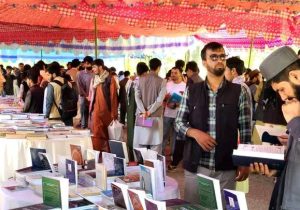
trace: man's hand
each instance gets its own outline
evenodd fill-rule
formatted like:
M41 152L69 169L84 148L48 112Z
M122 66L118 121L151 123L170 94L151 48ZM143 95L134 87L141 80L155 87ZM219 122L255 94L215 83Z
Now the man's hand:
M204 151L208 152L209 151L213 149L217 144L215 140L211 136L204 132L194 128L190 128L187 132L187 136L194 138Z
M243 181L247 179L249 175L250 171L250 167L241 166L239 167L238 167L237 171L237 175L235 179L237 181Z
M282 105L282 111L284 116L287 123L291 121L294 118L300 116L300 103L297 99L293 99L285 102L286 103Z
M266 175L267 177L271 177L276 175L277 171L275 170L270 170L266 164L260 163L254 162L256 163L251 164L250 167L251 172L258 173L263 174L261 175Z
M288 135L280 135L282 136L278 136L277 138L281 144L286 146L288 141Z

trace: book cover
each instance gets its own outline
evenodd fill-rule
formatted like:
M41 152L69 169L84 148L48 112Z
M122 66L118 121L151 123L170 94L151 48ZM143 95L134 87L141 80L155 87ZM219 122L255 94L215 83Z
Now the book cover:
M222 210L222 203L220 185L219 180L200 174L197 174L198 191L199 195L199 202L202 207L210 209L215 209Z
M163 168L162 169L163 173L163 177L164 185L165 187L167 173L166 172L166 160L165 156L158 154L157 155L157 160L161 161L161 163Z
M145 205L147 210L166 210L166 203L163 201L157 201L146 197L145 200Z
M115 170L114 161L114 157L116 157L116 155L114 154L109 153L105 152L102 152L102 162L104 165L107 171L113 171Z
M144 162L142 154L140 150L136 148L133 149L133 150L138 163L139 164L144 164Z
M111 185L113 196L113 198L115 205L126 209L130 209L129 204L128 191L128 186L126 185L114 182L112 182Z
M168 103L180 103L180 102L182 98L182 96L174 92L170 97L168 101Z
M145 203L144 203L146 195L144 191L132 189L128 189L128 193L130 202L131 209L136 210L142 210L146 209Z
M163 191L164 189L163 171L162 161L155 159L144 159L144 165L150 167L154 169L155 173L154 172L155 178L155 187L156 191Z
M43 162L43 160L41 160L39 153L46 153L46 149L34 148L30 148L30 152L32 165L32 169L33 171L38 170L49 170L50 168L49 164L47 162Z
M165 200L167 208L168 207L183 205L188 204L190 203L186 201L181 199L175 198L177 199L171 199Z
M83 165L83 158L82 154L81 147L80 145L74 145L70 144L71 154L72 160L78 161L77 162L78 165Z
M68 194L69 184L68 179L63 178L47 177L42 177L42 185L43 199L43 203L46 205L63 209L63 210L68 209Z
M125 158L127 164L129 161L127 147L126 142L115 140L109 140L109 145L111 153L116 154L117 157Z
M156 199L156 194L155 173L155 169L153 168L142 165L140 165L140 188L146 192L147 194L151 194L154 199Z
M150 117L146 118L145 118L141 116L140 116L136 118L136 122L135 125L138 126L142 127L146 127L150 128L153 127L154 120Z
M245 194L245 193L238 191L230 190L226 189L225 188L223 192L224 194L226 205L226 210L248 210Z
M56 172L55 171L55 169L52 163L51 155L47 153L41 153L41 152L38 154L43 165L47 166L47 167L49 166L52 173Z
M100 151L98 151L90 149L86 149L85 165L85 169L86 169L90 170L95 169L97 163L99 163L99 159Z
M242 144L238 144L238 149L234 149L233 152L232 158L233 160L233 164L237 166L248 166L252 163L257 162L261 163L266 164L268 165L270 169L281 169L283 168L285 163L284 156L285 148L284 146L266 145L260 145Z
M114 166L115 170L114 171L113 176L124 176L125 174L126 163L124 158L114 157Z
M75 184L77 187L78 181L78 175L77 162L73 160L68 159L67 158L65 162L66 172L66 178L70 179L69 180L70 185L71 184Z

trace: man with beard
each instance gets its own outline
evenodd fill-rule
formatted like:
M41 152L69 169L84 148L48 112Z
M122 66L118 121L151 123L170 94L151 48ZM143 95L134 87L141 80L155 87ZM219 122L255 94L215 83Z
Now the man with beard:
M282 106L282 111L286 121L289 134L288 146L285 158L286 162L283 170L276 173L280 177L276 183L273 191L269 209L283 210L293 210L300 209L300 184L299 180L300 174L300 141L299 143L300 135L300 60L295 52L289 47L285 46L275 51L264 60L260 66L261 73L267 80L271 82L271 85L274 91L278 92L282 100L285 102ZM269 170L267 165L254 163L255 169L263 174L270 176L275 174L275 170Z
M221 190L225 189L235 189L235 181L243 181L248 178L249 171L249 167L235 167L232 162L232 155L233 149L237 148L238 140L238 132L240 135L240 143L250 143L251 137L251 126L250 105L247 99L247 92L243 86L226 81L224 75L226 64L226 55L223 47L220 43L212 42L204 46L201 52L202 63L207 68L207 76L204 82L193 84L187 88L183 96L178 114L175 123L176 128L179 133L186 136L184 148L183 162L183 166L185 170L185 200L194 203L199 203L199 199L197 179L197 172L220 180Z

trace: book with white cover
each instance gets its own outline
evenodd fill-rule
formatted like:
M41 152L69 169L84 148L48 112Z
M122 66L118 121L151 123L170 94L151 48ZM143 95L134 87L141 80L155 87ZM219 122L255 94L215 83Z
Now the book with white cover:
M157 159L157 155L158 153L156 151L145 148L134 148L134 153L138 162L138 163L143 164L143 160L148 159ZM143 157L140 157L141 156Z
M42 161L48 162L49 165L52 173L56 172L56 171L53 164L52 160L52 156L48 153L39 153L41 160Z
M208 176L206 176L202 174L197 174L197 183L194 184L198 184L199 203L203 208L212 209L223 210L222 203L221 191L220 182L218 179L215 179Z
M90 169L88 170L95 169L95 165L99 162L99 159L100 151L98 151L90 149L86 149L85 156L85 169Z
M155 170L154 168L143 165L139 165L140 167L140 188L146 192L146 193L151 195L154 198L152 199L157 199L157 190L156 185Z
M69 180L64 178L50 177L43 177L42 180L43 201L44 204L51 206L60 208L63 210L69 209L69 197L68 199L69 191Z
M224 193L225 200L226 204L226 210L248 210L246 198L245 193L243 192L232 190L224 189L223 193Z
M284 159L285 147L283 146L267 145L260 145L242 144L238 144L238 149L234 149L233 152L233 157L232 155L234 165L241 166L249 166L250 164L255 162L267 164L269 168L276 169L282 169L284 165L285 160Z
M163 169L164 171L162 161L155 159L145 159L144 161L144 165L146 166L153 167L155 170L155 179L156 187L157 191L162 191L164 190L164 186Z
M102 163L97 163L96 166L96 186L100 188L102 190L107 190L107 171L104 164Z

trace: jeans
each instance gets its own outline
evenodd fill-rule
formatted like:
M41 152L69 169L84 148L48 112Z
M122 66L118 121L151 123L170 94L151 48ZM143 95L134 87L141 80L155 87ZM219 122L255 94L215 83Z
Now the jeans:
M88 126L88 121L89 109L87 101L85 97L84 96L80 96L79 99L80 103L80 107L81 121L81 128L87 128Z
M169 139L170 138L171 155L172 154L173 154L175 146L176 136L177 134L174 128L174 126L175 118L165 117L163 119L163 137L162 150L162 154L165 155L165 148ZM171 136L171 139L170 137Z

